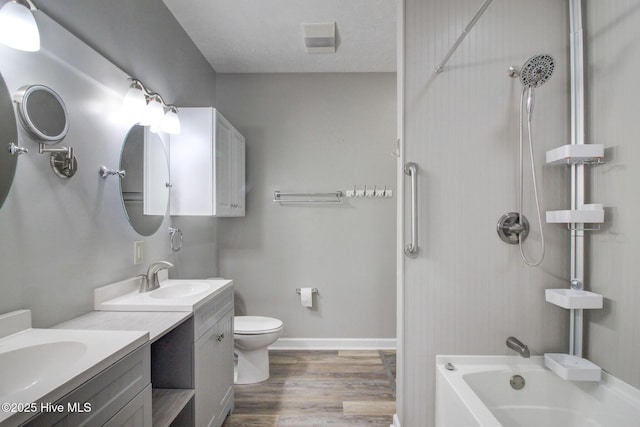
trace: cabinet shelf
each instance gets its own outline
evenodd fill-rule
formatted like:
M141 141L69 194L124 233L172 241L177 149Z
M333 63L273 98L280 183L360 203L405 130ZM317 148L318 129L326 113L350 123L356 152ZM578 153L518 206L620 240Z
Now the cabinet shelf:
M546 152L546 163L551 165L558 164L563 165L586 164L600 164L604 162L604 146L600 144L568 144Z
M152 389L152 408L153 412L152 419L152 425L155 427L168 427L191 400L195 394L194 389Z

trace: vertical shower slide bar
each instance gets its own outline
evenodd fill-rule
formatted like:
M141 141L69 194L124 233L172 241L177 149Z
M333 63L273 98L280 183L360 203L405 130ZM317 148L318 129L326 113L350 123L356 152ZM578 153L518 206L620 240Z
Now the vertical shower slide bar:
M581 0L569 0L570 26L570 52L571 74L571 144L585 144L584 125L585 109L584 92L584 65L583 48L582 9ZM576 279L584 284L584 227L572 227L570 240L571 252L571 280ZM585 203L585 164L573 164L571 168L571 210L578 210ZM582 357L583 347L583 309L571 309L570 314L570 354Z

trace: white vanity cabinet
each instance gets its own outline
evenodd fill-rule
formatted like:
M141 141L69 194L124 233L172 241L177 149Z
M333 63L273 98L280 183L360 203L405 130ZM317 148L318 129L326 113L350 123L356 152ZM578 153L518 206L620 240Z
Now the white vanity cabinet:
M184 107L179 110L181 133L170 137L170 170L171 180L170 215L191 215L232 217L245 216L245 138L216 109L209 107Z

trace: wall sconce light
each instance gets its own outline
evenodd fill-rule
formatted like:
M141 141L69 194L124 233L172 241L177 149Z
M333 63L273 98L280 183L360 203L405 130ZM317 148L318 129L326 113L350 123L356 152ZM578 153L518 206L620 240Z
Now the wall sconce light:
M159 94L150 92L138 79L130 79L131 83L130 87L125 96L123 103L123 109L126 114L135 118L139 124L146 126L150 126L150 130L155 133L162 131L171 134L176 134L180 133L180 122L177 114L178 108L173 105L166 104L163 99ZM167 111L165 114L165 107Z
M37 24L32 12L38 10L30 0L10 0L0 8L0 42L10 47L25 51L34 52L40 50L40 37Z

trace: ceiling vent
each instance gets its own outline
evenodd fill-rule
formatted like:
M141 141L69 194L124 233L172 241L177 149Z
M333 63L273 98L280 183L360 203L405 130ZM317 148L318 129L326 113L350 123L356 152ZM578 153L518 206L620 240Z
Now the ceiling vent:
M304 23L302 24L304 36L304 40L307 53L335 53L336 49L335 22L328 22L326 23Z

